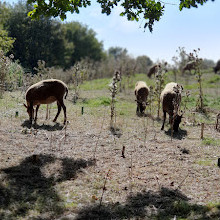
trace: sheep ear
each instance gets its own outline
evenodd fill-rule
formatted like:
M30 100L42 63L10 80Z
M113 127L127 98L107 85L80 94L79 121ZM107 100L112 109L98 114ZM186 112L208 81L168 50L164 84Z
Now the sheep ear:
M28 108L26 104L22 104L24 105L24 107Z

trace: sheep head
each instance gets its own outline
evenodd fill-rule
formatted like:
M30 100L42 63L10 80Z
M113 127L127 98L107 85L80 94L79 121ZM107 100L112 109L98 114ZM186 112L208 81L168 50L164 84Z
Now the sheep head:
M148 105L148 102L146 101L140 101L136 100L136 101L140 108L140 112L143 114L145 110L147 105Z

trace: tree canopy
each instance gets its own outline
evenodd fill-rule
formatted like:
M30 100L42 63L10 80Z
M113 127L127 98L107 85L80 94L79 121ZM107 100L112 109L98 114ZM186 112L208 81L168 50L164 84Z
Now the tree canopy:
M133 0L96 0L100 5L102 9L102 13L109 15L114 7L119 6L123 6L121 7L125 10L119 15L123 16L127 16L127 19L132 21L133 20L139 21L140 19L144 19L145 23L144 28L148 28L152 33L154 22L159 21L164 13L166 3L167 4L171 3L159 0L139 0L141 1ZM43 0L27 0L27 4L34 4L34 9L28 13L33 18L39 18L40 15L59 17L63 20L66 19L66 13L68 12L75 13L79 13L80 8L90 6L92 1L90 0L79 0L75 1L71 0L49 0L51 1ZM198 7L198 5L202 5L209 0L179 0L179 10L182 10L183 8Z
M0 49L2 49L6 52L13 53L15 60L19 60L23 67L31 71L36 67L38 60L44 60L48 67L55 66L67 69L74 65L77 62L85 58L97 61L101 60L104 56L103 43L96 38L96 33L91 29L77 22L62 23L50 17L41 16L36 21L27 16L28 11L32 10L34 8L20 1L10 9L11 12L3 24L4 29L0 31Z
M4 29L4 25L10 14L10 10L7 7L5 2L0 2L0 50L1 50L5 53L7 53L13 46L13 44L15 40L14 38L8 36L8 32L5 30Z

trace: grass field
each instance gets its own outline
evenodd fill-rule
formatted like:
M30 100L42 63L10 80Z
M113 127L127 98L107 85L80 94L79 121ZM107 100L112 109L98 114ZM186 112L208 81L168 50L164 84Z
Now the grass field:
M116 108L116 128L113 132L110 128L110 93L107 87L112 79L101 79L85 82L80 87L80 97L75 105L73 101L73 91L69 85L70 91L66 101L68 122L67 126L63 127L63 111L59 116L57 124L52 122L57 110L55 103L50 106L50 119L45 121L46 111L46 106L39 107L38 122L31 127L28 123L28 116L24 107L24 92L20 91L6 92L0 102L0 219L5 220L11 219L56 220L85 219L182 219L220 219L220 169L217 164L220 153L220 133L215 128L216 115L220 110L220 76L208 72L203 74L203 88L206 113L200 113L195 111L198 92L198 86L194 76L190 76L187 80L181 77L177 77L177 82L182 83L185 90L189 90L191 94L188 101L183 100L187 107L179 133L171 137L171 131L167 123L164 132L160 130L162 122L161 118L156 118L155 102L150 116L149 107L146 112L149 117L137 117L135 99L133 90L136 81L141 80L147 81L147 85L154 85L154 79L149 80L145 75L139 74L129 79L124 79L122 84L124 89L117 95ZM167 73L166 82L173 81L173 73ZM205 124L203 140L201 138L201 123Z

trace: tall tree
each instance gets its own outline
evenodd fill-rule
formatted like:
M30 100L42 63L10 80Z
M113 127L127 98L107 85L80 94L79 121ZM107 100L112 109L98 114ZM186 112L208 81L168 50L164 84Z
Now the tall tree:
M151 59L147 56L143 55L144 56L139 56L136 58L136 62L137 68L136 68L138 73L147 73L150 67L151 67L153 63Z
M27 16L27 12L33 9L27 5L20 2L12 7L12 12L6 23L6 25L9 35L10 36L16 39L14 46L14 48L10 51L14 54L15 58L19 60L24 67L32 70L36 65L38 60L43 60L50 66L58 65L64 62L63 59L64 50L63 39L60 26L60 23L50 19L51 18L40 17L40 19L32 21L30 17Z
M79 61L84 58L88 58L95 61L98 61L102 59L104 55L103 52L103 46L102 42L99 42L96 37L96 33L91 29L88 29L88 27L80 24L79 22L71 22L61 25L63 26L62 28L65 40L66 49L65 54L65 67L68 68L74 65L75 62Z
M108 53L111 57L112 56L117 60L124 56L127 56L127 49L119 47L111 47L108 49Z
M5 30L4 29L4 25L10 15L10 9L6 3L4 2L0 2L0 50L1 50L5 53L6 53L11 49L12 49L15 39L12 39L14 38L8 36L8 32Z
M102 9L102 13L109 15L114 7L120 5L125 10L119 15L123 16L127 16L127 20L136 20L136 21L144 19L145 23L144 28L148 27L151 33L153 29L153 25L155 21L159 21L164 13L165 7L166 2L159 0L143 0L139 1L133 0L112 0L114 1L106 0L96 0L100 5ZM63 21L66 17L66 12L70 11L72 13L79 13L80 8L90 6L91 4L91 0L80 0L76 1L70 0L49 0L51 1L43 0L26 0L30 4L35 3L34 10L30 11L29 15L33 18L39 18L40 15L52 16L56 17L59 16ZM179 0L179 10L182 10L183 8L198 7L198 5L202 5L209 0Z

